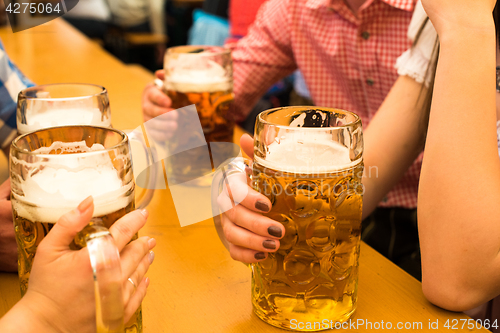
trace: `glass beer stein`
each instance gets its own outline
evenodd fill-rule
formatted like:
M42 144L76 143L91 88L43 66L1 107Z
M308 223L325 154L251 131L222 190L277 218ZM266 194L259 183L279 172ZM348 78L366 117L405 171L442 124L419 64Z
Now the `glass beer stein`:
M114 331L106 318L110 316L116 319L115 311L123 311L123 297L121 293L121 271L117 280L104 275L101 280L98 273L105 274L110 271L96 268L95 263L113 261L119 266L119 257L112 260L113 253L118 256L117 249L102 248L101 235L108 235L107 229L118 219L135 208L134 191L135 187L128 138L123 132L108 128L88 126L65 126L45 129L33 132L20 136L13 141L10 153L10 175L12 191L11 195L16 239L18 246L18 268L22 296L26 292L31 269L37 247L61 216L76 207L84 199L90 195L94 198L94 211L93 218L88 226L76 236L71 246L75 250L87 245L98 284L96 288L96 309L102 309L97 315L98 332L123 332L123 328ZM126 333L142 332L142 313L140 308L126 325Z
M105 127L111 127L111 115L108 94L105 88L97 85L81 83L63 83L59 84L49 84L36 86L25 89L20 92L18 96L17 111L17 126L19 135L24 134L48 127L71 125L89 125Z
M352 113L336 109L304 107L285 107L262 112L258 117L255 129L254 162L239 159L231 162L224 173L228 175L238 172L252 175L250 182L253 188L266 196L273 203L270 212L264 215L282 224L286 229L277 252L269 254L265 260L252 265L252 305L257 316L271 325L288 329L298 329L293 323L322 323L304 331L314 331L330 328L325 322L343 322L349 319L356 309L358 284L358 263L360 244L362 205L363 144L360 118ZM222 186L221 177L213 186ZM219 234L221 230L216 220ZM241 198L234 200L241 202Z
M165 73L165 81L162 87L172 101L172 108L177 109L195 104L202 131L196 131L192 128L199 128L199 125L186 123L191 118L182 115L183 110L179 110L178 127L173 139L168 141L167 147L168 151L177 151L182 147L189 146L189 142L233 142L234 122L232 117L228 112L230 103L233 99L232 59L230 50L221 47L209 46L180 46L169 48L166 53L164 65ZM204 156L200 149L186 151L173 157L167 163L167 173L170 177L169 183L183 183L213 171L209 166L205 166Z
M36 86L24 89L18 95L17 111L16 116L17 120L18 136L38 130L52 127L74 125L87 125L105 127L111 127L111 114L108 93L106 88L98 85L83 83L56 83ZM135 131L127 134L130 140L131 149L136 160L151 166L154 152L149 153L143 136ZM139 188L136 192L136 200L142 202L140 208L145 208L151 200L154 194L154 185L156 181L156 173L148 173L148 178L144 181L147 185L146 189Z

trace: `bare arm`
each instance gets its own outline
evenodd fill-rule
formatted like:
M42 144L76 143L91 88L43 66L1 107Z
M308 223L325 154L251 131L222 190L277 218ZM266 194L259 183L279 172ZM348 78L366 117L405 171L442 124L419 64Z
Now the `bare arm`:
M491 14L495 0L467 1L432 0L422 2L440 37L441 46L419 190L418 214L423 273L423 291L430 301L446 309L460 311L474 307L500 294L500 161L496 145L495 82L495 30Z
M422 122L423 116L421 111L426 89L422 90L422 85L407 76L400 76L394 85L368 127L364 132L364 143L365 147L364 154L365 169L363 182L365 187L365 192L363 200L363 218L368 216L382 199L401 178L422 150L425 132Z

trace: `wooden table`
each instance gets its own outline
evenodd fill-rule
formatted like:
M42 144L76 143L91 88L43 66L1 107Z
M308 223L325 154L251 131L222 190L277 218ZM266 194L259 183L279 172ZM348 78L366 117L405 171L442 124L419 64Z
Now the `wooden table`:
M168 189L157 191L149 207L150 219L140 234L157 238L156 259L148 274L151 279L151 284L143 304L145 333L172 332L176 333L193 332L223 333L278 332L283 331L265 324L253 314L250 298L250 271L246 266L232 260L218 238L211 220L180 228L170 193ZM141 124L140 96L144 85L153 79L152 75L142 71L132 70L108 54L59 18L43 26L14 34L6 29L0 30L0 35L10 56L28 76L38 83L65 82L89 82L103 85L109 89L114 126L118 128L135 128ZM439 331L446 330L443 325L449 320L468 319L465 315L446 311L431 305L423 296L420 283L366 245L362 243L360 260L359 293L358 309L352 320L362 319L375 325L390 322L395 330L398 324L422 325L409 331L429 331L429 322L439 322ZM0 315L4 314L19 298L19 286L16 274L0 273ZM369 331L364 325L353 331ZM242 133L238 129L236 136Z

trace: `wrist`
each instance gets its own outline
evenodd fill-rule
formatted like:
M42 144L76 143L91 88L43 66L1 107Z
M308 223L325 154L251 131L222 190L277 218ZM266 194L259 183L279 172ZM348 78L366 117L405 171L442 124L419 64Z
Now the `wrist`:
M489 36L496 33L495 29L495 25L491 15L482 19L460 20L442 22L436 30L437 30L439 36L440 44L444 41L451 40L455 40L459 41L462 39L471 37L476 36Z

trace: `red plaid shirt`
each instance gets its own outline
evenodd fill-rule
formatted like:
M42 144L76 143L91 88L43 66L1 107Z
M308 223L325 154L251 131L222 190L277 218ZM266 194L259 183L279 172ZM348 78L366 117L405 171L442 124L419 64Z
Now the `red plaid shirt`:
M366 127L376 112L398 76L394 66L397 58L411 46L407 32L416 0L369 0L360 8L357 18L342 0L270 0L261 7L254 25L250 29L248 35L237 43L233 51L235 100L233 107L237 120L243 120L256 102L273 83L293 72L298 67L302 72L315 105L340 108L358 113ZM419 159L408 171L400 182L380 205L386 207L396 207L415 208L417 203L417 189L421 163Z

